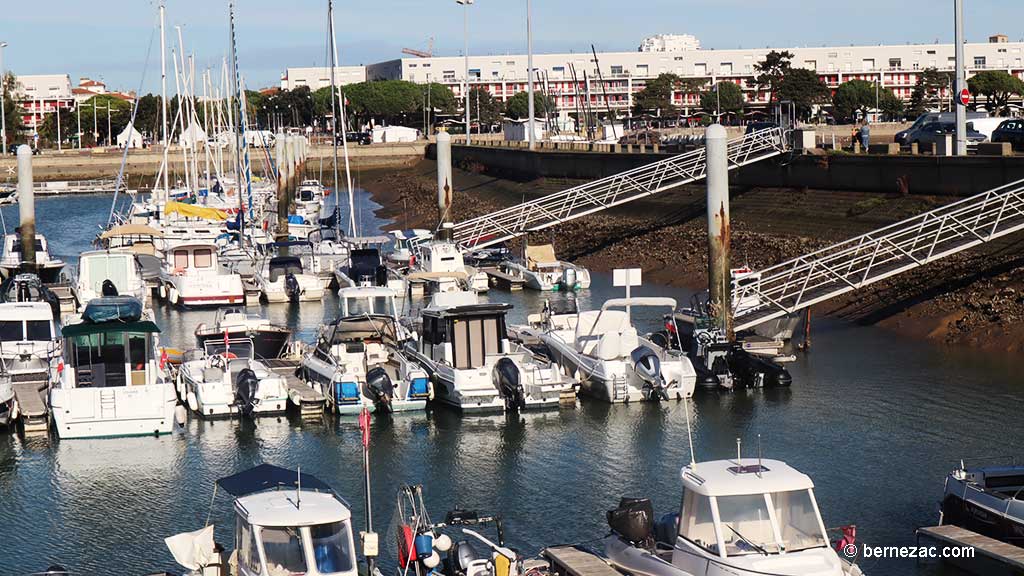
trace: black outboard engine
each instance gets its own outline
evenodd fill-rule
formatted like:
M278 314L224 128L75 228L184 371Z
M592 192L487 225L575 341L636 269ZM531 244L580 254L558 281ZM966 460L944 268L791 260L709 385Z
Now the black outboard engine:
M644 389L648 398L657 400L661 399L668 400L665 381L661 371L660 360L654 351L645 346L641 346L630 352L635 374L644 382Z
M518 411L524 409L526 405L525 400L525 393L520 380L520 372L518 367L511 358L505 357L498 360L494 370L494 377L498 389L504 401L506 411Z
M236 378L235 395L234 405L244 417L252 417L255 408L259 403L257 396L259 381L255 373L252 369L246 368L239 372Z
M640 499L625 497L621 499L618 508L607 511L607 520L611 530L635 546L646 548L652 548L654 544L654 519L653 506L650 500L645 498Z
M293 273L290 272L285 275L285 291L290 302L297 303L299 300L301 293L301 288L297 279Z
M373 397L376 408L378 412L388 413L392 412L392 401L394 394L394 386L390 377L387 373L384 368L378 366L368 371L366 375L367 387Z
M103 297L119 296L118 290L116 286L110 279L107 279L102 282L101 289L101 293Z

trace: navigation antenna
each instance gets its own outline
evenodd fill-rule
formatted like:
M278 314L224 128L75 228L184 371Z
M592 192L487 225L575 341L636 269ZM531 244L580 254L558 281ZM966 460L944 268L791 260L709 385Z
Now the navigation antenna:
M741 458L741 440L738 436L736 439L737 457L737 466L738 466L742 467Z
M762 463L761 437L760 432L757 436L758 444L757 443L758 457L758 461L757 474L758 478L762 478L762 472L763 468Z
M301 501L301 466L297 466L297 481L296 504L296 508L299 509Z

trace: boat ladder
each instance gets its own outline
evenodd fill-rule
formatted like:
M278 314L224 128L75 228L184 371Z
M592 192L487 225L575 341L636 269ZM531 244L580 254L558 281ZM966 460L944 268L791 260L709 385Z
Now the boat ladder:
M116 393L114 389L100 388L100 415L102 419L112 419L116 418Z
M629 397L629 386L625 377L615 377L612 383L613 391L613 401L628 401Z
M635 200L701 180L706 176L706 150L702 147L692 151L538 198L521 204L455 224L452 237L464 252L500 243L532 231L540 230ZM779 155L788 149L786 133L781 127L754 132L728 141L728 168L733 169Z
M758 305L749 308L734 316L735 330L744 330L893 276L1024 229L1024 179L941 207L911 218L759 271L760 279L734 288L734 301L758 301Z

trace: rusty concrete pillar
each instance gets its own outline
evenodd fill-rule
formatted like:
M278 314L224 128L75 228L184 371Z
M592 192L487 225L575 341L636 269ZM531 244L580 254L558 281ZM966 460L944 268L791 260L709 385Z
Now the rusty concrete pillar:
M450 240L448 236L451 232L450 228L443 225L451 222L452 216L453 194L452 171L452 153L451 136L446 132L440 132L437 136L436 147L438 188L439 238L445 240Z
M287 240L289 232L288 219L287 165L287 161L285 149L285 138L283 135L276 139L274 144L275 162L277 169L277 184L276 188L277 200L277 228L275 236L275 240L280 241Z
M732 340L730 261L730 232L727 133L724 127L715 123L706 129L706 181L707 193L709 309L715 326Z
M19 228L22 247L22 270L28 272L36 272L35 236L36 232L34 202L34 189L32 159L32 149L26 145L20 145L17 150L17 170L18 178L17 189L19 204L20 223Z

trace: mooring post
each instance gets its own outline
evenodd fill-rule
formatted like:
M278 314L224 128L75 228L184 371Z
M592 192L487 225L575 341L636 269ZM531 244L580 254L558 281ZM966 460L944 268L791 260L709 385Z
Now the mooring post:
M451 228L444 225L450 223L452 217L451 213L453 201L452 170L452 159L451 136L446 132L439 132L436 138L438 190L438 206L439 214L438 237L443 240L451 240L450 236Z
M286 240L288 236L288 208L287 185L287 163L285 151L285 139L283 136L275 140L275 161L277 168L277 185L276 189L277 197L277 228L275 236L275 240L279 241Z
M709 310L716 327L732 341L730 258L730 232L727 133L725 128L718 124L713 124L706 129L706 173L708 232L709 300Z
M21 242L22 270L28 272L36 272L35 235L34 186L33 180L32 151L30 147L23 144L17 148L17 166L18 178L17 189L19 204L20 223L19 227Z
M811 343L811 307L806 308L804 325L803 344L802 348L806 351L810 349Z

